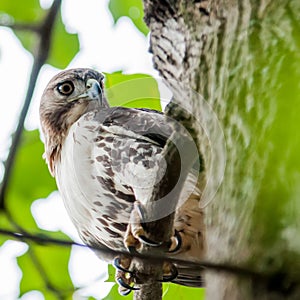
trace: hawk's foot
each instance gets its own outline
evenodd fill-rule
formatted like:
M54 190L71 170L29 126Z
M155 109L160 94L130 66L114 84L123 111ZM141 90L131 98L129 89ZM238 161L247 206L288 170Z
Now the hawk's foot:
M164 262L163 267L163 278L159 281L166 282L170 282L175 279L176 279L178 275L178 271L175 265L169 262Z
M121 257L116 257L113 262L114 267L116 268L116 273L115 277L117 282L119 286L118 290L120 294L124 296L129 294L132 290L138 290L140 289L133 286L136 281L135 272L130 270L131 258L125 257L119 258ZM178 270L172 263L168 262L164 262L163 267L163 275L162 279L157 281L165 282L169 282L177 278L178 274ZM143 284L140 281L139 279L139 284Z
M124 296L128 295L132 290L137 290L139 289L134 287L134 272L133 272L129 270L131 262L131 258L125 257L119 258L121 257L116 257L113 262L113 264L116 269L115 279L119 286L118 288L119 294L123 295Z
M174 236L171 237L170 241L166 242L160 242L151 240L147 237L147 233L145 229L144 214L142 207L137 200L134 205L134 208L131 213L130 219L130 223L128 224L124 239L124 243L126 248L132 253L137 252L141 248L142 244L152 247L157 247L166 246L168 249L168 253L173 253L179 251L182 245L182 240L181 236L177 230L175 230Z

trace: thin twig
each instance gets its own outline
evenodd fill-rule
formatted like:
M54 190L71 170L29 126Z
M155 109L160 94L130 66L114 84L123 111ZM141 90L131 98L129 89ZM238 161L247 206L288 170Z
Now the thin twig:
M4 164L4 176L0 188L0 209L5 211L5 197L15 160L17 152L21 139L24 127L25 120L31 101L37 78L41 68L45 63L48 57L50 49L52 33L54 25L55 20L59 10L61 4L61 0L55 0L52 5L47 14L43 22L38 26L39 30L35 30L38 34L39 42L36 51L34 55L34 63L32 67L31 74L28 86L27 92L22 110L20 114L19 122L16 130L13 135L12 142L9 152L9 154Z
M39 33L40 29L40 25L36 24L20 23L15 23L1 22L0 20L0 26L8 27L9 28L13 30L25 31L36 32L34 33Z
M56 245L54 246L67 247L74 246L86 248L95 251L105 254L111 254L115 256L124 255L131 257L135 257L146 260L149 262L159 262L161 263L166 261L183 265L197 269L208 269L219 272L224 272L240 276L251 277L257 279L267 280L273 274L265 274L248 269L248 268L225 263L213 263L205 261L199 262L195 262L179 259L162 256L157 255L157 253L146 253L148 254L137 253L133 254L126 251L116 251L105 247L95 246L88 246L77 242L53 238L48 236L35 234L23 233L17 233L10 230L0 229L0 234L6 236L13 238L20 241L28 241L36 243L43 246Z

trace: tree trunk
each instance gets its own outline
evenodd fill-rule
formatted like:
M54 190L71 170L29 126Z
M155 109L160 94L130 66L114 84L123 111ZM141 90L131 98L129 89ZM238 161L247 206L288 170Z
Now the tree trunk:
M205 161L207 182L202 201L205 207L207 232L207 261L242 267L261 276L246 276L208 270L206 274L207 299L300 299L300 239L298 235L300 224L300 140L299 136L300 98L300 1L237 0L194 1L186 0L144 0L146 21L151 31L151 49L155 66L167 83L179 103L192 112L198 121L199 146Z

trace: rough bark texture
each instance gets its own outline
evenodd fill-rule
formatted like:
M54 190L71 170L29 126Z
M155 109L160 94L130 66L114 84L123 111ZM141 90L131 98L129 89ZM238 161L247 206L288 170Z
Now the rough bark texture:
M262 282L258 279L210 271L206 273L207 299L300 299L300 249L296 234L299 230L299 205L296 198L299 193L299 138L294 136L298 116L300 112L299 101L299 56L300 48L299 29L300 1L238 0L224 0L206 1L144 0L146 21L151 31L151 48L154 64L171 89L175 99L192 111L201 124L199 128L199 146L204 157L208 177L206 214L207 236L207 261L226 263L242 266L267 275L269 279ZM224 160L225 155L227 163L222 184L218 190L214 175L220 172L218 162ZM219 120L220 128L212 121L213 115L206 115L205 103L209 104ZM203 104L189 89L197 91L207 101ZM226 142L225 154L220 126ZM217 157L211 149L216 148ZM215 190L213 201L209 201Z

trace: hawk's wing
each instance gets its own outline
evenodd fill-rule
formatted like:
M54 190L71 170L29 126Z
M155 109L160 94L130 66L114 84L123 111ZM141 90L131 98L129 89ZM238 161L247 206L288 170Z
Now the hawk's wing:
M126 135L132 135L132 133L148 138L154 143L164 147L165 143L172 133L174 129L170 120L167 121L166 117L160 112L155 110L145 109L136 109L120 107L114 107L99 111L98 111L94 118L105 126L111 127L115 126L123 128L127 132Z

